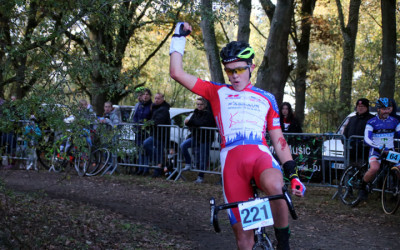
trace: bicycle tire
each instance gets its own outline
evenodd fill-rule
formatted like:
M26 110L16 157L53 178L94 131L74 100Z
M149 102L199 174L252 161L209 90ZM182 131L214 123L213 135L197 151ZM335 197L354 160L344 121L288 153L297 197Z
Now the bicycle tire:
M47 156L47 152L41 148L38 147L36 150L37 157L38 157L37 159L40 164L44 169L49 170L51 166L52 159Z
M354 207L354 206L358 205L360 201L359 192L361 188L362 183L362 179L364 175L367 170L367 165L351 165L347 167L342 176L339 183L338 188L338 193L341 200L343 204Z
M266 250L273 250L274 248L271 241L266 232L265 227L261 228L261 234L259 234L256 232L255 231L254 240L255 242L252 248L252 250L259 250L257 249Z
M381 195L381 199L383 211L387 214L394 214L397 210L400 204L400 185L399 172L398 170L394 170L390 169L387 173L384 179L382 189Z
M89 146L82 149L78 150L75 146L73 151L74 159L74 166L76 171L78 175L82 177L85 176L90 160L90 146Z
M51 160L51 164L49 168L49 171L53 171L58 173L65 169L69 161L69 157L68 156L64 157L62 157L58 154L60 153L54 153Z
M52 161L51 152L49 152L54 143L54 135L51 131L45 130L44 135L39 143L36 148L37 159L40 164L44 169L49 170L51 166Z
M110 153L108 149L104 148L101 148L94 150L91 154L90 160L86 173L87 176L94 176L100 174L107 165L109 161L110 157Z

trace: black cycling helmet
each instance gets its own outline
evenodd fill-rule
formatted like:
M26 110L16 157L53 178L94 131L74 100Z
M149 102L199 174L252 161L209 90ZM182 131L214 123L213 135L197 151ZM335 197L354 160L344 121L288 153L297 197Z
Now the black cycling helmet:
M375 105L376 103L376 108L380 109L381 108L389 107L393 107L393 103L391 99L384 97L385 98L380 98L376 101Z
M251 64L254 57L255 53L252 47L250 47L248 43L238 41L234 41L229 43L222 49L220 53L221 61L224 64L232 62L240 61L244 61L248 63L249 64Z

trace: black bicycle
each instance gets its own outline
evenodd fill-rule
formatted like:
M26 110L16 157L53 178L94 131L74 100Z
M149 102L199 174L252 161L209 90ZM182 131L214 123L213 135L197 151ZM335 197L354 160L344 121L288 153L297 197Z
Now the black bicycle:
M254 192L254 197L247 201L229 203L218 205L215 204L215 198L210 199L211 218L210 223L213 225L214 229L217 233L221 231L218 221L218 212L222 210L234 208L238 207L241 215L242 223L244 230L249 230L254 229L254 234L255 243L252 249L263 249L265 250L274 249L271 241L266 231L266 227L273 225L272 214L270 208L269 201L281 199L285 200L292 217L295 221L298 217L295 211L291 198L285 184L282 189L283 194L260 197L258 195L257 188L253 179L251 182Z
M399 183L400 172L394 165L400 161L400 154L394 151L388 151L387 153L382 150L381 153L381 163L380 168L376 176L372 182L370 190L371 191L382 183L381 190L381 200L383 211L387 214L394 214L400 205L400 181ZM338 187L338 193L341 200L345 205L348 205L353 207L359 204L361 200L359 194L362 187L362 179L368 170L368 162L363 164L353 164L347 167L340 180Z

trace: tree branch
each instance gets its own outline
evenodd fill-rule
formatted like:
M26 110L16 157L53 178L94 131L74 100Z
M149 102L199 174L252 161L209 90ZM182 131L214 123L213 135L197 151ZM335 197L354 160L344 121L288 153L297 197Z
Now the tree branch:
M250 21L251 26L256 30L259 34L260 35L267 40L268 38L265 36L263 34L254 24L254 23Z

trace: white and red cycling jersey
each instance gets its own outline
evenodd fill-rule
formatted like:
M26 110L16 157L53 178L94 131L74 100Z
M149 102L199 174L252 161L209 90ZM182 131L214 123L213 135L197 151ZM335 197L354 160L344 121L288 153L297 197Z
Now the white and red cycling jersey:
M195 93L202 96L210 102L214 116L221 135L221 167L225 202L231 203L232 202L245 201L254 195L249 180L254 179L259 187L259 177L264 170L270 168L280 169L279 163L273 157L268 147L265 137L267 131L276 129L280 129L280 123L278 107L274 96L268 92L257 88L253 86L249 83L242 91L235 91L231 85L215 83L198 79L192 90ZM240 221L238 208L228 210L230 221L232 225Z
M212 109L221 137L221 148L237 145L245 145L249 144L258 145L267 145L265 137L266 131L280 128L279 110L274 96L270 93L255 87L249 83L243 91L237 91L230 85L215 83L198 79L192 90L195 93L202 96L210 102Z

